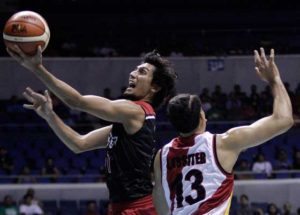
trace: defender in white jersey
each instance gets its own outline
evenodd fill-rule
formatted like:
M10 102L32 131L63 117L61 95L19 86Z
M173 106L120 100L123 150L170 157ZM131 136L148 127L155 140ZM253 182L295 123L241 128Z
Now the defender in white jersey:
M288 130L293 124L292 110L290 99L283 84L277 67L274 61L274 51L272 48L269 60L266 57L262 47L259 54L256 50L254 55L255 63L255 69L261 79L267 82L270 86L272 90L274 98L272 115L263 118L248 126L242 126L233 128L222 134L212 134L205 131L206 127L206 122L205 113L202 111L200 99L197 95L181 94L171 99L167 108L168 115L171 122L179 133L179 136L175 138L158 152L155 158L154 165L155 186L153 192L155 202L155 206L159 214L190 215L201 215L205 214L214 215L218 215L229 214L230 203L233 191L233 167L241 151L251 147L259 145L276 136Z

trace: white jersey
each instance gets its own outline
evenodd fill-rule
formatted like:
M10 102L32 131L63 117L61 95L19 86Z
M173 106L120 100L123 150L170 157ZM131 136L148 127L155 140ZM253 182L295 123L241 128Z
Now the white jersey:
M216 153L216 136L208 132L201 134L196 134L187 138L179 137L175 138L161 149L161 159L162 183L165 195L171 214L176 215L202 215L206 214L211 215L228 215L233 191L233 183L234 179L233 174L226 172L220 165Z

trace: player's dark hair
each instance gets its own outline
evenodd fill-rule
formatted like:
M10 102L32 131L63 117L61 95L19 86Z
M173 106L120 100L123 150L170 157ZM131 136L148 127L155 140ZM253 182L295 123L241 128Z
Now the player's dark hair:
M153 73L153 77L152 84L154 84L161 88L154 96L152 99L152 104L154 108L158 108L160 106L175 94L175 82L177 78L177 75L173 69L172 65L171 64L167 59L163 58L158 54L156 50L146 54L143 60L143 63L148 63L152 65L156 68Z
M200 117L201 103L200 99L197 95L185 94L179 94L171 99L168 104L167 109L167 114L170 121L178 132L183 133L187 133L191 132L196 129L199 124Z

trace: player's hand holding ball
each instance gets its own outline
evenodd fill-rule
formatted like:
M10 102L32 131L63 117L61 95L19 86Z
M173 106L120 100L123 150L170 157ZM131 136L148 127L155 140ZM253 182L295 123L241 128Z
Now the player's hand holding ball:
M40 15L34 12L30 11L22 11L14 14L6 23L3 32L3 36L4 42L7 48L8 53L22 65L32 71L36 70L38 66L42 64L42 53L46 48L49 42L50 36L50 31L47 23L44 18Z

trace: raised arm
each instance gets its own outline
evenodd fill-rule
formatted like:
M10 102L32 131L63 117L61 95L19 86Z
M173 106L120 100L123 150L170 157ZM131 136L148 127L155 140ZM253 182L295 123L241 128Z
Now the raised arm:
M293 124L293 119L291 102L280 76L279 71L274 61L274 51L272 48L269 60L267 60L263 47L261 48L259 54L256 50L254 54L255 64L255 69L260 78L265 81L270 85L274 99L273 104L273 111L272 115L263 118L248 126L243 126L230 129L225 134L218 135L217 142L220 144L217 144L218 155L225 170L231 171L234 164L240 152L245 149L264 143L274 137L287 131Z
M47 87L51 91L67 105L71 108L86 112L103 119L109 121L113 122L117 122L125 124L130 124L129 119L136 119L140 120L144 118L144 113L140 106L136 105L133 103L125 100L113 101L102 97L96 96L83 96L76 90L69 85L62 81L57 78L53 75L43 66L42 61L42 54L40 46L37 53L35 56L28 56L23 53L18 46L15 46L13 51L7 49L8 53L23 66L35 74Z
M161 182L161 176L160 157L160 153L161 151L159 150L156 155L155 157L154 164L154 186L152 194L154 203L156 210L159 215L168 215L169 213L169 209L167 203L165 199L164 192Z
M31 109L36 111L38 115L45 119L49 125L55 133L66 146L75 153L78 153L98 148L103 148L106 146L109 134L111 130L111 126L104 127L93 131L85 135L81 135L65 124L55 113L52 108L52 102L50 96L46 90L44 95L42 95L37 93L28 88L23 94L28 101L33 104L25 104L24 107L28 109Z

